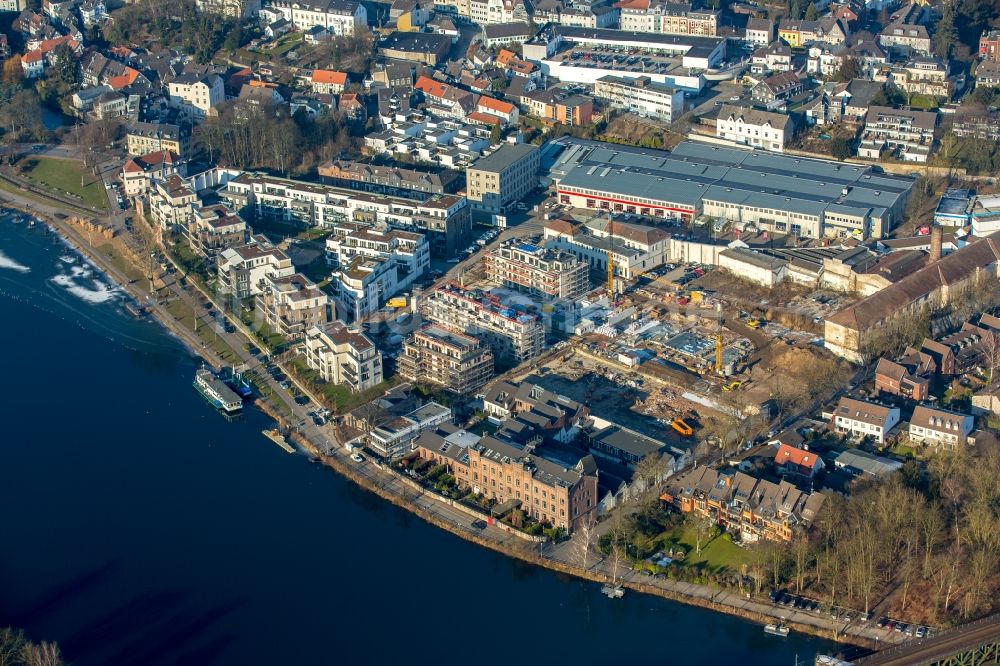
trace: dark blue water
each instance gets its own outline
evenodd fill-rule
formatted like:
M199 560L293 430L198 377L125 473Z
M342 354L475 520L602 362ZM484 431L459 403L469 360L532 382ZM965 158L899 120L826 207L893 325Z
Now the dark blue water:
M260 435L267 418L252 412L231 425L208 408L189 385L196 365L181 346L155 324L131 319L101 276L81 267L79 258L41 232L0 217L0 339L4 388L0 398L0 506L4 507L0 555L0 623L24 627L35 639L56 640L75 665L408 663L413 664L721 664L793 664L796 655L805 661L830 644L801 636L779 639L765 636L757 624L633 593L618 602L604 599L597 586L514 562L435 529L298 456L289 456Z

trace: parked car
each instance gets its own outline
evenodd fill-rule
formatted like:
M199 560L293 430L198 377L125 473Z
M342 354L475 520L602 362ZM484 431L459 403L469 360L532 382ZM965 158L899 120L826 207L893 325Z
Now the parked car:
M360 463L364 461L364 457L362 454L355 452L350 456L351 460L352 460L357 463Z

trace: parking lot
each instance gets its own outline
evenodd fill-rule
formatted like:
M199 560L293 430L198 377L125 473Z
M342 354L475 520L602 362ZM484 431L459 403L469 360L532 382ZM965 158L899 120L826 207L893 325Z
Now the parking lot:
M633 73L662 74L668 74L677 70L688 71L682 65L682 58L675 56L654 55L637 49L629 49L625 46L617 47L606 47L578 48L559 54L563 63L571 63L576 66L594 68Z

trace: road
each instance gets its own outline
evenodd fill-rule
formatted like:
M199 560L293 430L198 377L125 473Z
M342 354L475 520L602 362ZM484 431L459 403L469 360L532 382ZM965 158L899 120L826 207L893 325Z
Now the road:
M931 638L914 641L902 646L887 649L854 662L855 666L908 666L931 663L986 642L1000 640L1000 613L969 624L949 630Z

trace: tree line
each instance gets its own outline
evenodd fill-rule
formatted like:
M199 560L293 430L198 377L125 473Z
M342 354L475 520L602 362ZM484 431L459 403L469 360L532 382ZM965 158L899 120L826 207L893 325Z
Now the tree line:
M360 139L352 133L359 130L344 122L338 111L327 110L314 119L301 112L290 117L284 108L269 104L255 104L240 99L224 105L218 117L209 119L195 129L194 135L210 163L244 169L267 169L284 175L310 172L317 165L346 152L357 152Z
M64 662L57 644L48 642L35 643L28 639L22 630L7 627L0 629L0 666L63 666Z

